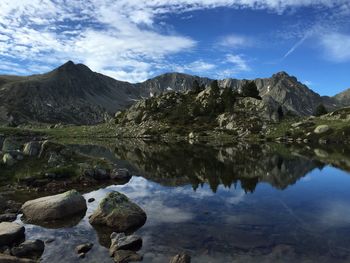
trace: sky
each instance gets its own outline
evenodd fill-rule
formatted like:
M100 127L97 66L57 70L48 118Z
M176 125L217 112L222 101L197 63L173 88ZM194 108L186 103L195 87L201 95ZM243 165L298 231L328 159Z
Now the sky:
M276 72L285 71L322 95L333 95L350 87L350 0L164 0L0 0L0 74L28 75L47 72L69 60L79 63L83 63L93 70L121 80L139 82L166 72L181 72L218 79L227 78L240 78L251 79L261 77L269 77Z

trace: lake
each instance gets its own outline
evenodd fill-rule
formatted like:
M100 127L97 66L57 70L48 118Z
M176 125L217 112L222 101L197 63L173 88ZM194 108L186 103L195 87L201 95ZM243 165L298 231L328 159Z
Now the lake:
M192 262L350 262L350 176L348 168L347 151L341 150L293 148L280 145L210 145L198 143L165 143L130 141L124 142L120 141L103 146L91 144L83 145L74 144L72 147L88 155L106 158L131 171L134 176L127 184L110 186L101 188L97 186L94 191L85 193L85 199L93 197L96 201L88 204L88 210L85 217L64 227L51 229L32 225L26 225L26 239L37 238L47 240L54 238L53 242L47 244L43 257L43 262L113 262L108 255L109 234L100 229L95 229L88 223L88 217L96 208L100 200L110 191L121 191L146 211L148 218L146 224L135 232L143 238L143 246L139 253L145 256L143 262L168 262L171 257L180 252L185 252L192 256ZM74 251L75 246L85 242L91 242L95 244L84 260L79 259ZM22 223L19 215L17 222Z

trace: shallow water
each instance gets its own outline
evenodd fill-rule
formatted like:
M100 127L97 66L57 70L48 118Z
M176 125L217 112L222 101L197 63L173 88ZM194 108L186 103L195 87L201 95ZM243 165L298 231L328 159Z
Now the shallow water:
M43 262L112 262L108 255L108 240L105 233L94 230L88 221L88 216L92 213L106 193L110 191L120 191L142 207L146 212L148 217L146 224L135 232L143 238L143 247L139 252L145 256L143 262L168 262L171 256L184 251L191 255L194 262L350 262L350 174L320 161L293 154L281 154L274 150L250 146L244 148L183 145L126 145L118 144L107 154L104 150L92 151L82 146L85 152L97 156L103 156L129 168L135 175L126 185L114 185L85 194L86 199L93 197L97 200L88 205L87 215L76 225L68 228L50 229L32 225L26 225L27 239L38 238L44 240L55 238L53 242L46 245ZM84 260L79 260L74 251L75 246L85 242L93 242L94 246Z

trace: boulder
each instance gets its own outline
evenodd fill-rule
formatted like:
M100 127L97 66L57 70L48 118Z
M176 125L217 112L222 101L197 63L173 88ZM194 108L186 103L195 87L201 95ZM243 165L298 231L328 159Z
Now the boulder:
M111 234L111 245L109 251L110 256L113 257L114 255L117 250L131 250L135 251L139 250L142 246L142 240L140 236L135 235L131 235L127 236L123 233L115 233L115 232Z
M126 263L131 262L142 261L143 257L135 252L134 251L126 250L118 250L114 255L114 262L119 263Z
M145 212L137 205L129 200L127 196L118 192L111 192L103 199L99 205L98 209L90 216L89 222L93 225L107 226L117 232L126 232L127 230L136 229L142 226L146 221L147 217Z
M24 155L31 156L38 156L40 152L41 147L40 143L36 141L32 141L32 142L27 143L24 145L24 149L23 151Z
M4 254L0 254L0 262L3 263L36 263L36 261L30 259L18 258L10 255Z
M131 175L128 170L124 168L124 169L122 168L120 169L113 169L110 174L110 178L116 180L114 179L121 180L129 180L131 177Z
M169 263L190 263L191 261L191 257L189 255L182 253L183 254L179 254L175 256L171 259Z
M23 214L27 222L32 223L42 223L50 221L63 219L68 218L74 215L85 214L87 207L86 202L83 196L75 190L73 190L57 195L44 197L37 199L29 201L23 204L22 208Z
M314 131L314 133L318 134L322 134L328 132L330 129L331 128L327 125L320 125L316 127Z
M15 213L7 213L0 215L0 223L3 222L12 222L16 220L17 216Z
M13 247L11 250L11 254L14 256L22 258L39 259L43 253L45 248L45 245L43 241L39 240L28 240L18 245L20 246Z
M4 222L0 223L0 247L3 246L9 246L19 241L25 237L24 232L25 234L25 228L22 226L16 223L15 223Z
M20 151L22 147L22 144L15 140L16 139L11 138L7 138L3 141L2 150L3 152L14 151Z
M17 162L15 158L10 154L9 153L5 153L3 156L2 160L4 164L8 166L12 166Z

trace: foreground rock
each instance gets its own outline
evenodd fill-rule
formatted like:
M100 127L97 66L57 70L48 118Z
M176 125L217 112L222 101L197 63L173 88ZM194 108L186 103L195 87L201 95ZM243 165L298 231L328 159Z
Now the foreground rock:
M43 241L39 240L27 240L18 246L11 249L11 254L14 256L24 258L35 259L39 259L43 253L45 248L45 245Z
M137 253L133 251L127 250L118 250L114 255L114 261L117 263L126 263L131 262L142 261L143 257Z
M15 223L4 222L0 223L0 247L3 246L10 246L13 244L18 242L25 237L24 232L25 234L25 228L16 223Z
M86 201L82 195L75 190L72 190L67 192L53 196L49 196L29 201L28 201L22 206L22 210L25 218L27 222L32 223L43 223L45 222L63 219L76 215L85 213L87 209Z
M4 254L0 254L0 262L3 263L35 263L38 262L30 259L18 258L10 255Z
M140 227L145 223L147 218L146 214L139 206L132 202L124 195L118 192L111 192L102 200L97 210L90 216L89 222L93 225L97 225L106 226L111 228L117 232L126 232L127 230L136 229Z
M123 233L117 233L113 232L111 236L111 246L109 252L110 256L113 257L118 250L131 250L135 251L139 250L142 246L142 240L140 236L134 235L127 236Z
M191 257L189 255L185 254L179 254L175 256L170 260L170 262L168 263L190 263L191 261Z

